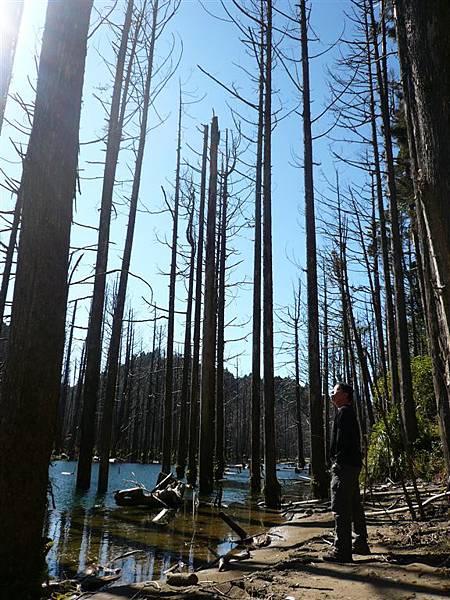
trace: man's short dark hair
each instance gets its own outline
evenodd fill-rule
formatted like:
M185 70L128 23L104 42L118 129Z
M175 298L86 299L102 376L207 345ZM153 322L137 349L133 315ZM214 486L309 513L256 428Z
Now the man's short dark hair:
M352 386L345 382L337 382L337 384L342 391L346 393L349 400L351 403L353 400L353 390Z

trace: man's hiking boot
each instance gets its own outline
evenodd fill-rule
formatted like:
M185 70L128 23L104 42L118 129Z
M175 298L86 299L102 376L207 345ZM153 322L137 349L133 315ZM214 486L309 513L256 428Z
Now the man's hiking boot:
M370 555L371 551L369 545L365 542L355 542L352 547L352 552L353 554L364 555Z
M322 558L325 562L336 563L348 563L353 562L352 556L351 555L347 556L335 551L325 554Z

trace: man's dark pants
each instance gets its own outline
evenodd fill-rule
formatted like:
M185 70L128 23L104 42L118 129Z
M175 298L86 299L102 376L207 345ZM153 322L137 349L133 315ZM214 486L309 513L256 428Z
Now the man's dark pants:
M364 511L362 506L359 488L359 479L360 467L347 465L340 465L334 464L331 471L332 475L331 484L331 509L334 513L335 517L335 552L346 558L350 558L352 554L352 522L355 535L355 544L367 544L367 531Z

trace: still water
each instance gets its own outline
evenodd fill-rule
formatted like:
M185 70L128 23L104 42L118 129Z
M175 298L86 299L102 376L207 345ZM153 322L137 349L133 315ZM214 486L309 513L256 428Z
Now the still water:
M159 511L139 507L117 507L112 494L115 490L135 486L137 481L149 489L154 488L161 465L123 464L110 464L109 491L103 495L96 495L98 464L93 464L93 482L90 491L82 494L75 490L76 462L54 461L49 471L56 508L49 508L46 534L55 542L47 557L50 577L69 578L95 564L121 569L121 578L115 584L132 583L164 577L164 571L179 560L191 571L214 558L214 552L223 553L233 546L231 541L237 537L218 516L219 509L193 502L192 491L186 490L184 506L166 523L155 524L151 521ZM227 473L223 487L222 508L251 535L283 522L281 515L262 511L249 495L249 473L247 468L240 473L234 468ZM309 485L297 477L293 469L279 468L277 475L282 486L283 500L300 499L309 493ZM214 501L215 496L206 500Z

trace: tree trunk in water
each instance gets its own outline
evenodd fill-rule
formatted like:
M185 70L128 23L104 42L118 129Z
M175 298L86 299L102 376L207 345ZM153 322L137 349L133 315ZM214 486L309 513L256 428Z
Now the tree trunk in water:
M109 462L111 446L113 415L113 411L116 394L117 375L119 366L121 331L126 299L128 276L130 266L142 170L147 131L148 113L150 101L154 51L158 11L158 1L156 1L152 11L152 24L148 52L147 71L145 85L143 92L143 102L140 127L139 142L137 152L130 203L128 223L118 289L116 297L108 355L104 405L103 410L99 449L100 457L98 484L98 493L107 492L109 471Z
M78 463L76 487L84 491L90 487L92 460L95 432L95 414L100 382L102 316L104 304L109 243L109 234L113 192L116 169L120 146L122 124L120 112L120 105L123 75L133 10L133 0L128 0L127 10L124 23L118 55L109 121L101 204L97 252L93 296L90 313L87 340L86 370L84 390L81 430L80 451Z
M198 449L199 387L199 371L201 314L202 296L203 243L204 241L204 215L206 191L206 177L207 163L208 141L209 130L208 125L204 125L203 151L202 158L198 235L195 300L194 319L193 348L192 373L191 380L189 422L189 443L188 460L187 481L192 485L196 483L197 477L197 464L196 460Z
M2 9L1 55L0 80L0 135L1 133L5 110L12 73L17 43L23 10L24 0L11 0L6 2L6 6Z
M225 170L221 172L223 177L222 196L222 205L220 225L220 241L219 272L217 302L217 364L216 387L216 451L215 477L216 481L223 479L225 467L224 446L224 363L225 337L225 291L227 226L228 178L228 148L226 148L226 161Z
M259 80L258 119L255 176L255 228L254 251L253 300L252 360L251 417L251 462L250 485L252 493L258 494L261 489L261 358L261 208L262 174L263 132L264 112L264 30L261 23ZM261 10L261 20L263 15Z
M177 156L174 207L172 212L173 224L171 251L172 255L171 260L169 291L168 322L165 379L164 414L163 429L163 441L162 474L169 474L171 470L172 438L173 414L173 356L174 334L175 308L175 296L177 257L178 221L180 189L181 147L181 123L182 109L181 90L180 92L179 104L178 127Z
M189 405L189 377L191 370L191 329L194 277L195 271L195 242L193 230L193 223L195 208L195 193L192 187L189 221L186 236L191 249L189 269L189 275L186 314L185 334L183 358L183 368L181 392L181 399L177 461L177 476L179 479L184 478L185 474L187 449L188 445L189 423L188 407Z
M308 43L308 32L306 12L306 0L301 0L300 7L301 40L303 85L303 114L304 160L305 204L306 238L308 327L308 377L310 408L311 438L311 464L312 486L314 497L323 499L329 495L328 482L326 467L323 419L323 409L320 366L318 296L317 285L317 264L313 173L313 156L311 126L309 72Z
M48 3L39 68L33 125L23 169L21 188L23 196L22 229L20 238L11 323L9 349L0 404L0 440L1 456L5 458L0 464L0 511L2 526L0 596L25 599L38 597L43 566L42 530L46 503L49 461L54 439L64 345L70 231L78 161L80 112L89 22L93 0L81 0L76 3Z
M215 257L216 208L217 200L217 165L219 138L218 118L213 116L211 127L210 158L210 170L205 258L205 282L203 332L201 394L200 439L199 470L199 488L201 493L209 493L213 491L214 461L214 420L215 398L215 366L216 332Z
M264 490L266 507L278 509L281 504L281 488L276 475L276 447L275 414L274 368L273 343L273 280L272 257L272 230L271 165L272 93L272 0L267 0L266 8L265 65L265 96L264 109L263 192L263 337L264 395L265 463L265 479Z

